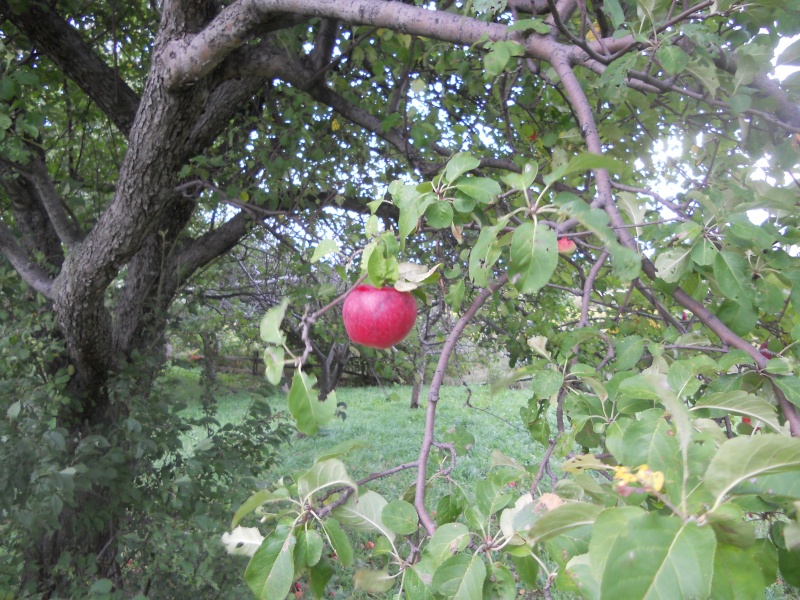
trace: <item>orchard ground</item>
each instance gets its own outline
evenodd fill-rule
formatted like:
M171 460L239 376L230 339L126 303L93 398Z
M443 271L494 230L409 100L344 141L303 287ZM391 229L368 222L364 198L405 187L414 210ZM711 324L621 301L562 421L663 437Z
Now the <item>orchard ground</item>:
M423 432L426 402L423 396L421 408L415 410L408 407L411 390L408 386L340 387L336 393L337 401L345 403L344 418L337 418L314 437L294 436L290 443L280 448L280 458L264 483L289 475L299 475L312 465L316 457L337 444L351 440L361 440L365 446L350 451L342 458L351 476L357 480L376 472L416 460ZM465 427L475 438L475 443L466 455L458 457L452 476L455 482L471 482L483 477L492 465L492 450L498 450L535 472L544 449L519 425L519 409L526 404L530 394L523 382L514 388L498 389L487 384L471 383L443 387L437 413L437 433L456 427ZM220 374L215 395L217 403L215 417L221 424L242 422L254 400L267 395L270 406L290 423L285 395L278 390L272 391L262 379L249 376ZM187 416L201 417L203 412L199 371L173 367L161 379L162 391L188 405ZM377 596L354 590L353 568L338 570L326 589L333 599L396 598L396 593ZM381 568L386 562L377 537L358 534L354 547L356 552L355 567ZM378 492L390 501L401 497L413 482L416 471L410 469L369 483L368 487ZM766 600L800 600L797 590L786 587L778 580L765 593ZM186 436L185 445L188 452L206 438L206 429L197 427ZM428 505L435 508L438 497L446 493L449 483L439 482L429 487ZM519 598L543 598L541 590L526 590L519 586ZM496 368L481 374L491 380L499 378ZM572 598L571 594L551 592L552 598ZM234 496L247 496L252 490L234 490ZM248 561L242 556L239 567L243 573ZM310 592L306 591L302 598L312 598ZM558 478L564 475L555 469L554 473ZM549 486L547 476L542 485ZM231 506L231 516L237 506ZM245 525L257 525L254 520Z

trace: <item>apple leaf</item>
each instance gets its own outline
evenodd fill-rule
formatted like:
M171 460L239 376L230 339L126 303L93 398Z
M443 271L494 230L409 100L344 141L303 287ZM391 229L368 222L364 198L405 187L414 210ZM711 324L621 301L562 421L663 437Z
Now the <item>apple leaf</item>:
M490 204L502 191L500 185L493 179L478 177L462 177L454 183L456 189L484 204Z
M787 399L796 406L800 407L800 379L796 376L774 376L772 379L773 383L784 393Z
M517 227L512 237L510 255L509 278L520 292L527 294L532 294L537 292L548 283L558 263L557 240L555 233L548 227L532 221L526 221Z
M461 523L447 523L439 527L434 533L424 551L424 555L427 557L437 566L443 562L447 558L465 549L470 540L470 532L467 526Z
M400 534L405 535L409 535L414 533L418 530L419 524L419 518L415 508L409 503L403 500L395 500L384 507L382 513L382 518L387 527Z
M453 209L449 202L445 201L437 201L437 202L430 204L425 211L425 216L428 223L433 229L441 229L449 227L453 221Z
M264 539L257 528L240 526L235 528L229 533L227 532L222 535L221 540L226 549L229 554L240 555L253 556L261 545Z
M446 560L434 573L431 588L435 593L454 600L481 600L483 596L482 592L484 581L486 577L486 567L480 555L459 554Z
M448 161L444 175L447 182L452 183L462 175L480 166L480 160L475 158L470 153L458 152Z
M318 401L318 392L312 388L316 383L316 376L308 375L297 369L294 375L291 388L288 397L288 404L289 410L295 420L298 430L308 435L315 435L320 427L330 422L334 415L336 409L335 402L328 401L324 402Z
M691 248L682 247L661 252L656 258L655 265L657 272L657 276L664 281L670 283L678 282L683 276L686 270L690 265Z
M362 568L356 570L354 574L354 584L356 589L363 590L370 594L381 594L389 591L395 584L395 579L389 574L388 569L376 570Z
M593 524L604 507L586 502L568 502L544 513L534 522L528 535L529 539L539 542L556 536L581 526Z
M791 44L778 56L776 64L779 66L785 65L796 66L800 66L800 38Z
M336 553L338 560L342 566L349 567L352 563L354 556L354 552L348 535L342 530L341 526L337 520L329 517L324 522L325 531L332 548Z
M274 491L263 489L258 491L252 495L237 509L232 520L232 527L236 527L241 522L242 518L252 512L257 508L262 505L269 502L278 502L287 500L289 496L285 488L279 488Z
M323 547L323 540L319 533L313 529L303 529L298 534L293 556L296 571L300 571L307 567L311 567L317 564L321 559Z
M477 240L470 253L469 264L469 275L477 287L486 287L488 284L488 279L491 268L501 255L501 251L495 242L498 234L505 226L508 218L503 218L495 226L487 226L482 228Z
M395 532L382 522L382 511L388 503L379 493L368 491L358 496L352 494L345 504L336 508L333 512L334 516L341 522L352 527L358 531L369 533L378 533L384 535L392 541L395 536Z
M286 597L289 592L294 576L293 551L296 540L290 528L280 528L267 537L252 557L245 572L245 579L258 600L281 600Z
M281 346L267 346L264 352L265 374L268 381L273 385L277 386L282 376L284 367L285 355L285 349Z
M716 496L715 508L736 486L751 479L756 480L759 476L800 470L800 439L786 437L776 434L765 434L751 437L743 436L733 438L723 443L711 461L705 473L705 487Z
M716 539L712 527L702 527L693 521L684 522L676 517L650 513L627 520L625 529L609 544L607 540L597 540L607 556L601 579L601 598L623 598L630 600L657 598L707 598L710 592Z
M714 573L710 599L715 600L747 600L764 597L764 586L762 574L754 555L757 545L750 548L742 548L729 544L719 543L714 558Z
M723 251L718 253L713 264L713 270L717 283L724 294L731 300L735 300L741 304L752 303L754 296L754 291L750 282L752 270L748 261L743 255L727 251Z
M616 357L614 362L617 371L625 371L634 367L641 357L644 350L644 341L642 337L637 335L633 335L624 338L616 342L614 345Z
M264 342L281 346L284 344L284 334L280 331L280 327L289 303L289 298L284 298L279 304L269 309L261 320L260 329L260 336Z
M527 190L534 183L538 170L538 163L527 163L520 174L516 173L508 173L501 176L501 180L510 187L519 191Z
M745 416L763 422L780 433L785 432L778 422L774 405L755 395L739 390L733 390L725 392L715 393L707 395L697 402L691 410L714 408Z
M318 262L322 258L327 255L333 253L338 252L340 248L338 242L332 239L324 239L319 242L311 258L312 263Z
M355 440L345 440L325 450L315 457L315 462L321 462L333 458L337 458L351 451L351 450L369 447L369 443L363 440L353 439Z
M357 492L357 485L351 478L347 472L343 463L337 459L332 458L314 464L309 470L298 479L297 487L298 493L303 503L307 503L311 501L313 495L326 488L348 486Z

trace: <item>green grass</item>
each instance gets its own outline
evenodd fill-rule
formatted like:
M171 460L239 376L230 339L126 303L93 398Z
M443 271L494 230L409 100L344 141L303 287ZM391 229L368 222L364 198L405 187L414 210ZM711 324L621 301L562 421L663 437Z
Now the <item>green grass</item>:
M422 438L427 404L423 397L420 409L409 409L411 388L399 387L340 388L337 392L337 400L346 404L344 419L337 418L314 437L297 436L280 449L279 460L261 483L266 488L283 476L297 477L313 465L316 456L343 441L361 440L366 446L349 451L342 459L352 478L359 480L374 472L417 460ZM535 471L544 448L532 440L520 424L519 408L527 403L530 394L525 390L503 390L492 394L490 386L474 385L468 390L464 387L443 387L437 409L436 437L441 440L448 429L462 426L475 437L475 443L466 455L458 457L452 475L453 480L470 488L490 470L492 450L497 449ZM242 421L254 400L263 397L268 388L262 380L243 376L221 376L216 389L216 419L222 423L238 423ZM186 415L199 418L203 413L198 371L172 368L161 380L162 390L170 394L175 402L187 403ZM389 501L400 498L416 478L416 470L410 469L369 483L366 487L380 493ZM354 589L351 571L337 570L327 589L333 593L333 600L355 599L396 598L396 595L372 596ZM356 567L381 568L384 559L365 547L365 543L374 537L357 534L355 538ZM799 598L795 590L780 584L775 584L766 589L766 600L795 600ZM437 498L446 492L450 484L438 479L428 490L427 506L435 510ZM285 394L277 393L268 398L274 412L288 416ZM205 428L196 427L185 439L184 445L189 450L206 436ZM529 592L519 598L542 598L541 592ZM563 599L573 596L553 590L552 598ZM432 454L441 459L444 455L434 448ZM471 406L465 405L468 396ZM435 466L427 474L435 472Z

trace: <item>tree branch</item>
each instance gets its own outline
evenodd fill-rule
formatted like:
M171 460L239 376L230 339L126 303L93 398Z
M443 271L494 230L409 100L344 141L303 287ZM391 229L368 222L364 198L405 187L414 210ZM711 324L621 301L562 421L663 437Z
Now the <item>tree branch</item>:
M16 13L7 0L0 0L0 15L14 24L96 103L122 133L128 136L138 107L139 100L136 94L91 48L74 28L58 15L45 3L36 2L26 3L27 8L22 12Z
M430 536L434 533L436 528L432 519L425 506L425 498L427 474L426 466L431 447L434 442L434 431L436 408L439 397L439 391L443 382L448 362L458 340L466 326L474 317L477 312L490 297L508 281L508 274L504 273L478 294L469 307L456 323L447 338L441 352L429 389L424 436L418 460L419 464L416 485L414 504L422 524Z
M45 272L32 261L30 257L17 243L13 235L6 225L0 222L0 251L7 259L25 282L38 292L50 298L51 294L52 281Z

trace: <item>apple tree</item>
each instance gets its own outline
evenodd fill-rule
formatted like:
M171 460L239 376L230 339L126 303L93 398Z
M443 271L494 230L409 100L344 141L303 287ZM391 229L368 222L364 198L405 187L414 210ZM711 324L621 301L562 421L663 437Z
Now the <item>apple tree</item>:
M758 596L777 576L797 585L800 418L797 228L800 116L798 75L776 78L777 68L800 62L800 4L791 1L521 0L406 2L382 0L270 0L54 3L0 0L4 69L0 87L0 236L4 363L13 369L4 400L3 505L22 589L44 596L67 594L76 581L124 588L132 575L120 567L153 513L175 515L185 471L160 469L175 447L146 440L170 433L159 415L172 409L153 389L170 307L195 276L249 235L269 236L290 220L298 237L326 205L367 215L358 255L341 279L413 288L422 303L442 293L452 321L427 393L425 436L414 462L418 481L403 499L384 499L345 469L346 446L297 476L262 488L236 512L234 523L276 504L280 516L232 547L253 552L244 580L260 598L284 598L295 577L307 577L315 594L321 594L331 572L320 551L328 543L346 563L348 528L382 533L393 561L386 572L359 572L358 583L372 592L396 587L412 598L513 597L516 578L548 595L557 588L586 597L705 597ZM428 466L433 449L455 459L467 444L441 437L435 418L444 372L462 335L509 355L519 379L531 378L531 400L519 413L545 456L533 473L501 455L485 480L450 484L435 514L425 495L436 474ZM331 403L321 403L306 368L308 336L297 346L278 329L287 304L280 302L261 325L273 380L287 358L297 366L287 398L300 430L312 434L331 416ZM575 241L577 253L558 255L558 237ZM368 218L388 212L382 228Z

